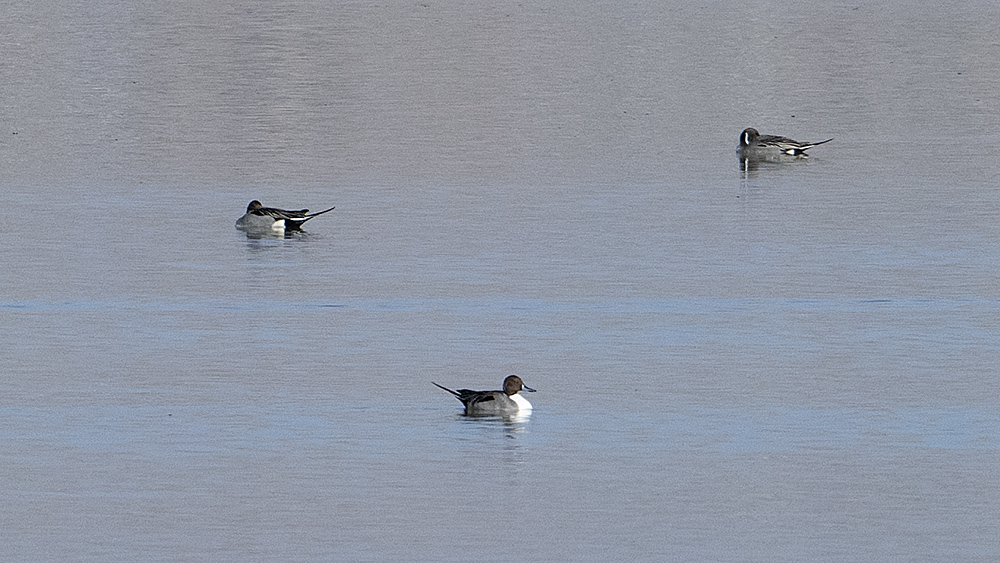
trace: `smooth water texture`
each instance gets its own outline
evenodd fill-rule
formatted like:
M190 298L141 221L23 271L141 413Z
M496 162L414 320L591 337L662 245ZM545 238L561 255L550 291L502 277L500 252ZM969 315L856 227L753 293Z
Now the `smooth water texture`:
M991 561L1000 557L1000 330L1000 185L1000 10L988 3L934 8L894 0L879 4L698 3L218 2L36 2L6 5L0 26L2 125L0 316L0 559L7 561L353 561L372 560ZM466 418L455 398L430 384L493 390L512 372L536 390L527 419ZM251 199L288 209L337 207L288 237L249 237L233 227ZM803 158L743 166L735 152L739 132L748 127L807 141L835 138Z

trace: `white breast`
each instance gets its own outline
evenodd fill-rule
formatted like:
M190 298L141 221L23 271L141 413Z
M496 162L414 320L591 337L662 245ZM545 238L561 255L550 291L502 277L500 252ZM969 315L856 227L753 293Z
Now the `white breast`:
M518 406L519 411L531 410L532 406L529 401L519 393L510 397Z

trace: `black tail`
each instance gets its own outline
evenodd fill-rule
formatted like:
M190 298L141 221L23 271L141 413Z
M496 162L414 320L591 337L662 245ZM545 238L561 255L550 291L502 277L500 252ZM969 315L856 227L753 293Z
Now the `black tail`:
M305 214L303 218L286 219L286 230L292 230L301 229L302 225L309 220L315 217L333 210L336 208L332 207L328 209L320 212Z
M328 212L333 210L336 207L332 207L328 209L323 211L307 214L307 218L312 218Z
M456 396L456 397L460 397L459 393L453 390L449 389L434 382L430 382L434 385Z

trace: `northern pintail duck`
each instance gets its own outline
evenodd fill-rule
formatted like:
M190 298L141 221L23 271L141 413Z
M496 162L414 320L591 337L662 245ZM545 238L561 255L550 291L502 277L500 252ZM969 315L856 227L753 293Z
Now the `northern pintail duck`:
M502 391L475 391L467 389L452 390L433 382L436 386L456 396L465 405L465 415L502 415L528 411L532 409L530 402L520 395L520 391L536 392L535 390L524 385L522 379L516 375L510 375L504 379Z
M761 135L755 128L747 128L739 136L739 149L740 153L763 154L774 152L795 156L806 156L805 151L816 146L833 140L833 138L818 142L799 142L785 137L772 135Z
M287 210L265 207L258 200L254 200L248 205L245 215L238 219L235 225L237 229L248 231L270 231L299 230L304 223L312 218L331 211L334 207L315 213L308 213L308 209L296 210Z

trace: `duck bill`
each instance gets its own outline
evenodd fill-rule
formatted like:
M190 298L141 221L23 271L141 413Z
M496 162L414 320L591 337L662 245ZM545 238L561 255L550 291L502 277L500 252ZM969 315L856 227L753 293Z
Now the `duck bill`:
M532 388L525 386L522 383L522 390L525 391L532 392L536 392L536 390Z

